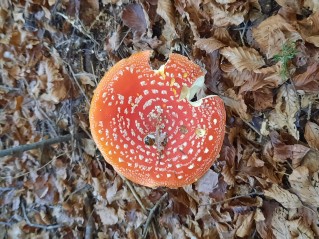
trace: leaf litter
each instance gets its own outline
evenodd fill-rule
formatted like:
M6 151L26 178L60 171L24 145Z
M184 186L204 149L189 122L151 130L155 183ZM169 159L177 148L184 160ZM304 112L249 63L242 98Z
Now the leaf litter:
M0 153L18 146L39 143L38 147L28 151L21 149L0 158L0 238L141 238L146 229L148 238L318 238L319 178L319 87L318 74L319 44L319 6L317 0L296 1L286 0L240 0L190 1L148 0L136 2L128 0L14 1L6 0L0 2L0 70L1 74L0 97ZM91 139L88 120L89 103L96 85L109 67L135 52L147 49L154 50L156 64L163 64L171 51L183 54L206 70L205 82L207 94L218 94L223 98L227 109L227 132L219 158L205 176L192 185L177 189L156 188L152 189L130 184L118 175L102 158ZM156 209L149 229L145 227L149 211L165 193L169 194ZM50 145L40 143L56 137L58 142ZM58 140L64 135L71 135L71 141Z

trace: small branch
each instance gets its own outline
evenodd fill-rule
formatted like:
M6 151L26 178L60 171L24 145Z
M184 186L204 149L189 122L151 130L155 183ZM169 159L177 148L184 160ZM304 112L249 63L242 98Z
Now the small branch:
M118 174L127 185L135 198L141 207L143 212L145 215L149 214L148 211L142 202L139 196L133 186L131 182L123 176L119 174ZM154 233L156 239L158 238L158 237L155 226L154 222L151 222L152 229ZM143 234L144 236L144 233Z
M240 195L225 199L226 200L219 201L209 204L202 204L198 206L211 206L219 204L230 201L236 199L244 197L255 196L263 196L264 194L260 192L256 192L252 193L244 195Z
M143 211L146 215L148 212L146 208L142 202L139 196L136 192L136 191L130 181L126 179L126 178L119 174L119 175L122 179L127 185L131 191L133 195L143 210Z
M47 230L51 230L56 229L62 227L62 226L57 224L47 225L39 224L35 224L31 222L30 221L26 213L26 209L24 203L24 199L21 204L23 215L25 220L28 225L32 227L39 228Z
M53 144L60 143L64 142L69 141L72 139L80 139L82 135L83 134L78 134L74 135L68 134L70 135L59 136L59 137L46 140L42 140L38 142L30 144L23 145L14 147L8 149L0 150L0 157L2 157L15 154L16 153L20 153L41 147Z
M144 232L143 233L142 238L145 239L147 235L149 226L154 216L155 211L156 211L159 206L164 200L167 196L168 194L166 191L166 193L162 195L162 196L153 207L150 211L147 218L144 228Z

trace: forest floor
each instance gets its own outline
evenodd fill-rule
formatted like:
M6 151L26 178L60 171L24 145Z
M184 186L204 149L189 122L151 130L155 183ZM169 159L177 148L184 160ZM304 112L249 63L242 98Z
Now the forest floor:
M0 5L0 174L0 238L173 238L319 238L319 4L318 0L178 0L144 0L139 1L119 0L35 0L18 1L1 0ZM176 189L160 188L153 189L133 184L119 176L100 154L90 134L88 114L94 89L106 71L119 60L146 49L154 49L154 64L164 63L172 51L186 56L206 70L205 82L209 93L219 95L225 102L227 114L226 133L220 157L203 178L191 185ZM159 201L150 224L146 223L150 210Z

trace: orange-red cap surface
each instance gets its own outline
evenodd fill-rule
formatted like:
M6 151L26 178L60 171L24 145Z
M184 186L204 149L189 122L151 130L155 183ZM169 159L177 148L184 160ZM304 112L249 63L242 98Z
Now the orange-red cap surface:
M106 161L112 165L117 172L136 183L150 187L165 186L172 188L180 187L194 182L202 176L211 166L220 152L225 132L225 111L223 102L218 96L203 98L200 106L193 106L185 99L179 100L183 86L191 87L196 79L204 75L199 66L193 63L183 56L176 54L171 54L169 59L162 69L153 71L149 65L151 51L144 51L134 54L130 57L119 62L107 72L95 90L90 109L90 125L93 138Z

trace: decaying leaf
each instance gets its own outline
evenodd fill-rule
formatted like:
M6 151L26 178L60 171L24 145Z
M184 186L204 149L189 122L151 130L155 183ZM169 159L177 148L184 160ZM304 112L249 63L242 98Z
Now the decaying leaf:
M147 29L147 25L144 13L141 5L137 4L134 3L126 6L123 11L122 16L123 23L127 26L131 28L135 31L141 34L145 32Z
M207 39L201 38L203 39L198 39L195 44L195 46L196 46L202 50L204 50L208 53L211 53L215 51L216 50L220 49L220 48L225 46L225 44L214 38L205 38Z
M265 63L262 57L256 50L252 48L234 47L235 48L230 47L226 47L222 49L221 49L220 53L233 65L234 65L237 70L241 72L245 69L250 70L255 70L263 66Z
M287 41L294 42L302 38L300 35L294 28L294 27L287 23L285 19L279 15L274 16L270 17L261 23L257 28L253 29L253 34L255 39L259 46L261 51L265 54L268 59L272 58L274 55L279 53L282 47Z
M165 20L166 24L170 26L171 28L175 30L175 24L176 26L175 17L175 11L173 3L171 0L158 0L158 3L156 11L158 15L159 15Z
M301 90L308 93L317 93L319 90L319 70L318 63L315 63L313 64L307 68L307 71L294 77L293 80L295 86L297 90Z
M275 200L285 207L286 208L298 208L302 206L302 204L298 197L287 190L284 189L280 187L276 184L273 184L268 190L264 190L264 193L266 197L269 197Z
M312 184L308 168L304 166L301 166L295 169L294 169L292 173L289 177L289 181L291 185L292 189L291 190L295 193L297 194L301 201L305 203L314 207L319 207L319 187L318 183L314 182L314 184ZM318 180L318 172L317 175L317 179L315 180Z
M306 126L305 127L305 138L310 146L315 149L319 150L319 126L315 123L311 122L307 122Z
M101 204L95 204L95 208L96 212L99 216L101 220L104 225L115 225L118 221L118 216L116 213L115 209Z
M242 99L242 95L236 95L236 93L231 89L230 88L227 92L227 97L223 97L224 103L228 106L235 112L243 119L249 121L251 117L247 112L247 106L245 103L243 97Z
M299 102L298 98L293 88L290 84L285 84L281 86L277 95L275 110L270 113L269 120L269 125L273 128L278 129L287 128L288 132L292 135L297 139L299 139L299 132L296 126L296 115L300 109Z

